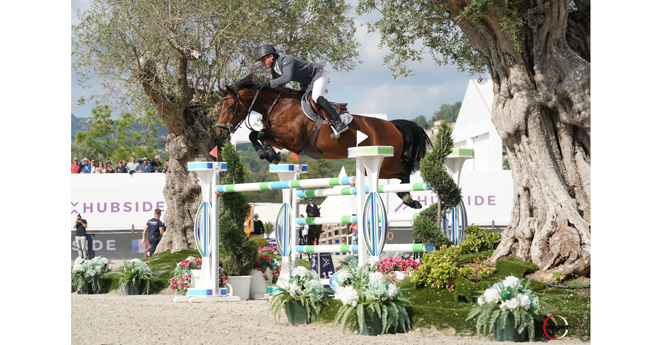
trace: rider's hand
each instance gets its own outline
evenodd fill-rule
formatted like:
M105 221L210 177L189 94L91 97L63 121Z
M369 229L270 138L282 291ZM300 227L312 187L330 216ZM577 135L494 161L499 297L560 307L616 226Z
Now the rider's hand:
M270 87L270 82L268 81L264 81L262 82L258 82L255 87L255 89L260 90L266 87Z

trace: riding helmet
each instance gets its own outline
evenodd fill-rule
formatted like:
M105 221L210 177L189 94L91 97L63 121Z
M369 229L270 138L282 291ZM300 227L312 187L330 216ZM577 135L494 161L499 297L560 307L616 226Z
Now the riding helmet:
M257 62L263 57L270 54L277 55L277 52L274 46L270 44L266 44L259 46L259 47L256 54L256 58L255 62Z

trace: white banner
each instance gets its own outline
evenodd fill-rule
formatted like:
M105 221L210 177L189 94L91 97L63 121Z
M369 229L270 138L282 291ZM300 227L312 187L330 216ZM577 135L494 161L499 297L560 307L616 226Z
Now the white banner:
M71 213L70 230L73 230L73 225L78 214L82 214L83 219L87 219L88 225L87 230L97 231L102 230L129 230L134 226L137 231L142 231L148 220L154 217L154 211L157 207L164 212L160 219L163 220L166 207L163 191L165 183L165 173L136 173L132 174L124 173L115 173L111 174L71 174Z
M460 178L460 186L462 190L462 199L466 209L469 224L483 225L491 225L494 220L496 225L509 225L513 200L513 184L510 170L503 171L463 171ZM420 212L421 210L411 209L404 205L396 195L392 194L383 200L388 203L388 214L400 214ZM412 197L420 202L424 209L437 201L436 195L431 191L425 192L411 192ZM411 182L421 182L421 178L415 178L411 175Z

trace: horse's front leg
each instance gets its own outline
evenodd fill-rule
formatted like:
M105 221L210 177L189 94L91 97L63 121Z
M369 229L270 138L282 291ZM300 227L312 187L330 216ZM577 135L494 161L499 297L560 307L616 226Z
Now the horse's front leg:
M257 153L258 153L258 157L261 159L267 158L267 156L266 152L261 144L258 140L258 136L259 132L255 131L252 131L249 135L249 139Z

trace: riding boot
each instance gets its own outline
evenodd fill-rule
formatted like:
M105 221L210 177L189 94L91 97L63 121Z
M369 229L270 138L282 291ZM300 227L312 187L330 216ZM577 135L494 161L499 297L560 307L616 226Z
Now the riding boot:
M319 96L316 102L327 114L331 123L335 130L335 133L331 134L331 138L339 139L340 134L348 130L348 126L342 122L337 113L335 109L333 109L329 102L322 96Z

